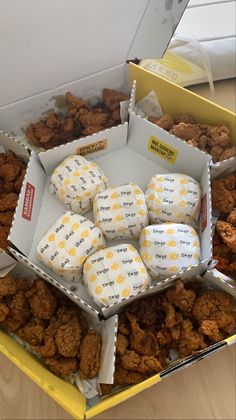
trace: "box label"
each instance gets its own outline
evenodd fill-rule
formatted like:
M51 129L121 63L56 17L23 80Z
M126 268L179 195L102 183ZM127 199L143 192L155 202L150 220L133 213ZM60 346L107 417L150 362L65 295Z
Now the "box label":
M22 215L23 218L29 221L31 221L32 212L33 206L34 197L35 193L35 187L31 184L28 182L27 181L26 187L24 199Z
M84 156L105 150L107 147L107 143L108 143L107 139L105 139L79 147L77 149L76 154Z
M207 226L207 197L205 193L203 197L202 196L201 207L201 226L202 232L204 231Z
M152 135L149 139L148 144L148 150L152 152L161 158L172 164L174 164L176 161L178 153L178 151L167 144L160 140L156 137Z

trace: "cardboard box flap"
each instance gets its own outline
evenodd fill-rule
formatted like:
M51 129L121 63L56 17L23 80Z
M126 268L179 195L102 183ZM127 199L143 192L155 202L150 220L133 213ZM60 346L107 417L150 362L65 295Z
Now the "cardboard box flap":
M123 63L128 59L140 58L161 57L165 50L180 18L187 4L188 0L128 0L113 1L101 0L97 1L89 0L61 0L55 8L54 2L47 2L43 8L41 1L22 0L19 5L11 0L2 4L0 22L1 33L0 40L1 62L1 90L0 107L63 84L117 65Z

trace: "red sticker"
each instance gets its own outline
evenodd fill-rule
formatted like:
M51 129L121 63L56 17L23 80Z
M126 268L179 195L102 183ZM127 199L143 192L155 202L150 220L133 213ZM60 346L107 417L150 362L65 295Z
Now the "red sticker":
M204 231L207 226L207 198L206 194L202 197L201 206L201 226L202 232Z
M23 218L29 221L31 220L33 205L35 191L35 187L31 184L27 182L26 187L24 199L22 215Z

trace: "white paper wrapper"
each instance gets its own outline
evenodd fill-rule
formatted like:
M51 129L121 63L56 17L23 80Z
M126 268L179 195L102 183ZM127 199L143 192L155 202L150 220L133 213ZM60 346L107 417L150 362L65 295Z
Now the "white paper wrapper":
M54 195L72 211L76 213L83 214L92 208L93 199L97 193L107 189L107 179L103 172L96 163L89 161L83 157L78 155L71 155L64 160L53 172L50 182L50 192Z
M98 305L107 307L135 295L141 290L145 289L151 282L151 280L140 256L137 250L132 245L123 244L103 249L97 252L88 258L84 266L83 275L84 282L90 294Z
M96 195L93 205L93 210L95 223L101 230L107 239L137 239L141 232L142 228L148 225L148 211L143 191L134 183L127 183L114 188L110 188L103 192Z
M185 223L196 227L199 216L201 201L201 191L199 183L189 176L176 173L169 173L167 174L157 174L151 178L145 194L149 212L150 222L154 224L157 223L168 222Z
M37 248L37 256L40 261L53 271L62 277L65 281L78 281L81 275L84 262L86 261L87 257L105 246L104 238L99 228L98 228L90 221L84 217L70 212L67 212L59 218L40 241Z
M135 108L135 112L136 114L141 116L142 117L146 117L152 116L158 118L160 118L163 114L163 112L161 106L157 97L154 91L150 91L148 95L147 95L142 99L138 102L136 103Z
M164 223L166 224L152 225L143 229L140 238L140 254L149 272L153 278L165 278L177 274L183 270L200 263L200 244L198 236L195 230L191 227L187 225L172 223Z

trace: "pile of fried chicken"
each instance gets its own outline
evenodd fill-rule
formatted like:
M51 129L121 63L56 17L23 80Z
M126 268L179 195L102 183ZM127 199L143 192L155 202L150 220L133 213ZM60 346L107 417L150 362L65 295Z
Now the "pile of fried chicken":
M116 352L116 364L114 385L129 385L138 383L163 370L170 361L170 350L176 350L181 358L192 355L212 344L222 340L230 335L236 325L236 314L233 310L232 296L224 292L215 290L205 291L197 279L184 285L179 278L173 287L160 294L135 301L119 316L118 334ZM112 392L113 385L100 384L103 395Z
M228 159L236 155L236 147L233 146L230 136L229 128L223 123L213 126L206 124L198 124L190 114L181 114L174 119L166 114L160 118L156 118L151 116L147 119L153 123L168 131L177 137L184 140L189 144L211 155L214 163Z
M68 109L68 110L65 116L54 112L49 114L46 119L42 119L38 122L32 124L25 130L25 134L31 144L38 147L42 147L45 149L49 149L58 145L66 143L75 139L96 133L107 128L120 124L120 102L127 100L129 96L111 89L103 89L103 101L94 106L91 105L90 102L82 98L78 98L69 92L65 93L65 99Z
M216 224L213 240L213 250L214 258L218 260L217 269L236 280L236 171L234 173L221 179L216 179L212 180L212 207L220 212L218 220Z
M6 153L0 153L0 248L6 250L7 248L7 239L8 235L11 225L13 216L17 203L18 197L25 174L26 171L24 162L12 152L8 152Z
M43 280L39 278L33 281L21 277L14 278L9 274L4 278L0 280L0 326L7 331L14 333L30 346L42 359L52 372L58 376L65 377L79 370L81 379L89 379L94 378L98 374L100 367L101 339L95 330L91 329L87 320L83 315L80 309L58 290Z

